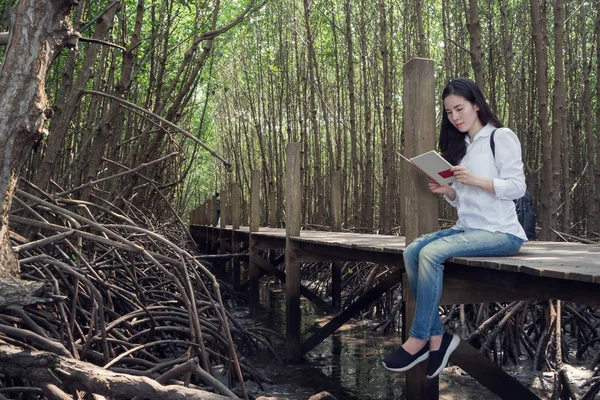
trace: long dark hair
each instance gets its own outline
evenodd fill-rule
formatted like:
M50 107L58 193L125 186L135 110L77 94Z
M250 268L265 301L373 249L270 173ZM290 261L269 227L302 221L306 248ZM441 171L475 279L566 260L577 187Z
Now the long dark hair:
M461 132L451 123L445 110L444 100L447 96L452 95L463 97L472 104L478 106L478 117L480 121L484 126L489 123L498 128L504 126L497 116L492 111L487 103L481 90L472 80L465 78L457 78L449 81L442 94L442 120L440 132L439 149L445 159L453 165L457 165L462 159L466 153L466 149L465 136L468 132Z

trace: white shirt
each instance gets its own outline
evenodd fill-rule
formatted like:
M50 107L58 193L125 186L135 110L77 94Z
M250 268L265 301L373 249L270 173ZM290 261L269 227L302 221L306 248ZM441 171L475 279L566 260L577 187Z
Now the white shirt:
M507 128L498 128L494 134L495 152L495 159L491 150L490 141L490 135L495 128L492 124L488 124L476 134L472 143L468 134L464 136L467 146L466 154L458 165L466 167L474 175L493 179L494 194L476 186L470 186L455 182L452 185L456 193L456 199L450 200L447 196L443 197L453 206L457 208L458 218L453 228L462 230L479 229L494 232L511 233L527 242L527 237L522 227L518 221L513 200L522 197L526 190L526 186L521 155L521 144L513 131Z

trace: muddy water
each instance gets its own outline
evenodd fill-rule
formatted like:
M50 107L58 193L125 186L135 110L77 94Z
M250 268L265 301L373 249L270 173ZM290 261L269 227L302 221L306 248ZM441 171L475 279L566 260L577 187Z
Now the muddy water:
M327 390L339 400L370 399L404 399L403 393L405 373L390 373L381 366L381 358L401 345L401 339L397 337L383 336L370 330L371 321L357 321L345 325L336 333L324 341L307 355L304 362L294 365L281 365L269 356L254 356L249 358L253 365L266 375L272 381L263 385L262 389L250 382L247 388L252 395L294 400L304 400L314 394ZM285 336L285 311L284 290L281 286L271 287L262 286L261 291L261 310L257 316L251 317L247 310L239 310L236 314L236 318L240 319L247 325L271 329ZM492 400L500 399L457 367L450 366L444 370L440 376L440 400ZM302 298L302 331L305 338L311 334L311 329L326 322L325 317L318 314L311 305ZM542 387L535 392L541 398L547 398L548 391L552 386L540 379ZM275 339L274 345L283 356L285 343L280 340ZM536 379L528 375L525 379Z

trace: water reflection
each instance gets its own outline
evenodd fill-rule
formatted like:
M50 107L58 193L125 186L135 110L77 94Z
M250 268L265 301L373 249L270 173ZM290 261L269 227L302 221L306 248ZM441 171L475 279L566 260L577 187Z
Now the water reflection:
M249 358L253 365L262 370L273 381L274 385L265 385L264 396L275 396L292 400L305 400L312 395L326 390L340 400L369 400L373 399L404 400L403 390L406 376L404 373L391 373L382 367L381 359L390 352L402 345L399 337L383 336L370 330L370 321L352 321L342 326L334 335L329 337L307 355L303 363L292 365L279 365L270 357L263 355ZM445 369L440 375L440 400L499 400L499 398L454 365ZM250 325L267 328L277 332L285 337L285 288L279 285L260 285L261 310L246 323ZM305 298L301 296L302 318L302 335L305 340L319 327L326 324L330 317L320 313ZM548 378L546 387L530 389L544 400L552 390L552 379ZM532 379L544 377L542 372L528 372L519 380L530 388ZM273 344L281 356L284 354L285 343L276 339ZM250 313L242 312L246 317Z
M390 374L381 365L382 356L402 344L399 338L383 337L368 330L368 324L361 322L345 324L339 331L329 337L307 355L304 362L294 366L276 366L281 371L288 371L285 383L306 388L308 393L312 394L327 390L339 399L402 399L402 391L404 384L404 374ZM260 290L261 302L261 309L251 322L256 326L264 327L285 335L285 290L283 286L262 285ZM313 308L312 304L302 298L301 302L302 312L302 334L304 340L313 333L315 329L325 324L329 319ZM283 343L274 343L276 348L283 354ZM263 365L264 360L258 358L252 361ZM281 382L282 377L278 374L276 378ZM273 364L267 367L272 371Z

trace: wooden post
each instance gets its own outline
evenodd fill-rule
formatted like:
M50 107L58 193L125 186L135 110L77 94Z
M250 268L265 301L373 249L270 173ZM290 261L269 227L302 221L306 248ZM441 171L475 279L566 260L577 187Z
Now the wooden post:
M404 64L403 101L403 115L404 147L405 156L412 157L436 148L434 64L432 59L415 58ZM431 232L436 231L438 226L438 197L428 190L428 179L415 168L401 164L404 169L403 195L404 227L407 245L420 235ZM406 400L439 399L439 382L438 378L430 380L425 377L426 363L421 363L407 372L406 383ZM409 294L408 279L402 281L408 296L404 296L404 310L403 339L407 339L415 310L415 299Z
M260 220L260 170L252 170L251 175L251 183L250 206L250 232L257 232L259 228Z
M233 182L231 190L231 199L232 229L240 229L240 198L241 194L240 185L238 182Z
M240 228L240 184L237 182L233 182L231 189L231 198L232 230L232 253L237 254L240 252L240 244L236 237L235 230ZM232 262L233 286L234 291L239 291L241 287L241 266L239 257L233 257Z
M412 157L436 148L434 82L433 60L416 58L411 60L404 65L403 121L405 156ZM428 179L415 168L402 161L400 165L405 166L404 181L404 207L406 240L407 244L411 242L420 235L438 230L438 196L431 193L428 188Z
M228 194L226 189L223 189L220 193L221 197L220 204L220 226L222 229L226 228L228 219L229 217L229 210L228 205L229 203L228 198Z
M291 241L291 237L300 237L301 220L302 216L301 197L300 144L296 142L287 144L286 181L286 241L285 258L286 280L286 338L287 354L290 362L298 362L301 358L301 312L300 308L301 262L297 261L298 257L296 245Z
M226 247L227 232L226 230L227 222L229 214L228 209L228 195L227 190L224 185L220 193L220 229L218 230L219 246L219 253L223 253L227 252ZM216 268L219 272L219 276L224 277L226 276L226 271L227 261L221 260L214 263L217 263Z
M213 196L212 199L212 216L211 225L215 227L216 227L218 223L217 206L217 196Z
M207 233L206 238L207 236L207 245L206 250L210 253L214 252L214 245L213 230L210 228L213 226L213 222L216 214L213 197L207 201Z
M277 210L276 195L276 191L272 182L269 185L269 208L268 223L270 228L277 228Z
M252 313L259 307L259 290L260 268L256 260L259 256L254 248L254 241L252 233L259 231L260 211L260 170L251 170L250 207L250 221L249 264L249 277L250 283L249 288L250 308Z
M241 223L242 225L249 226L248 207L248 202L245 198L244 200L243 198L241 206L242 207L241 214L242 214Z
M204 251L208 249L208 243L207 245L208 237L207 233L208 217L208 202L204 202L202 206L202 223L201 242L202 250L205 250Z
M332 232L339 232L341 229L341 208L342 204L341 197L341 170L331 172L331 201L330 208L331 228ZM331 291L332 301L332 305L335 310L339 312L341 308L341 286L342 264L338 262L331 262L332 272L332 286Z

